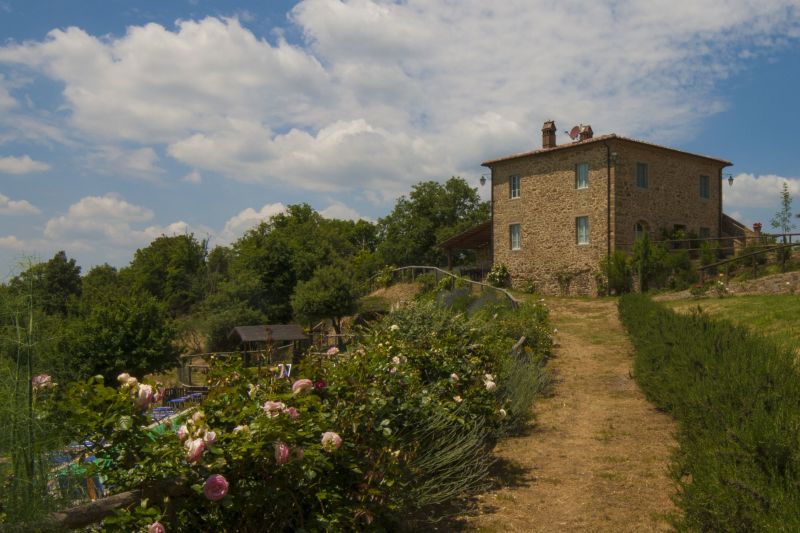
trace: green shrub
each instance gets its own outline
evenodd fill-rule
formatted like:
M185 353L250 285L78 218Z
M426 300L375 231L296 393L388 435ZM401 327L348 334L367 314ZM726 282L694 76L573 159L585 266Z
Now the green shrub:
M431 272L427 272L416 276L415 280L420 286L420 293L429 293L434 291L437 286L437 282L435 274Z
M491 271L487 274L486 283L498 287L507 287L510 283L510 274L507 268L504 264L493 264Z
M619 305L621 317L636 349L635 369L636 379L651 401L674 416L679 424L678 440L681 447L675 456L672 472L681 488L677 501L683 512L678 525L680 531L800 531L800 384L793 350L780 348L767 339L727 322L714 320L699 311L691 315L678 315L638 294L622 297Z
M86 467L89 474L102 474L115 492L178 481L189 490L178 498L151 498L145 503L122 509L102 524L108 531L139 531L155 520L172 521L171 531L261 531L265 526L274 531L390 531L417 525L410 520L427 520L436 506L473 493L484 486L494 443L529 416L531 399L544 381L541 367L550 347L545 307L527 304L516 310L497 304L483 305L472 317L444 308L429 300L398 310L366 330L348 353L309 356L294 368L295 379L308 379L305 392L292 391L292 380L274 379L274 369L242 368L237 358L210 357L209 393L201 405L203 415L185 422L192 441L208 441L193 459L174 431L146 431L147 412L135 402L146 388L134 383L115 389L97 380L57 386L42 411L41 422L56 426L76 441L104 442L104 446L92 450L98 460ZM222 501L210 501L202 488L211 475L223 475L230 486ZM513 361L510 349L522 334L530 343ZM333 431L341 438L340 445L326 445L324 434Z
M632 274L631 261L628 255L616 249L610 256L601 261L601 270L607 281L607 285L609 293L618 295L630 292L632 287Z
M378 287L388 287L392 284L394 275L394 271L396 267L392 265L385 265L380 269L378 273L375 277L375 282Z

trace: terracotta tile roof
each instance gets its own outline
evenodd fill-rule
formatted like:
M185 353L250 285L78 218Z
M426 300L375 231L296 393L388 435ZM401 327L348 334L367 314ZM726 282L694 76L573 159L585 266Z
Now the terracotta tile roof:
M587 140L569 143L556 146L556 147L515 154L495 159L485 161L480 165L489 167L494 164L505 161L548 153L556 151L608 140L615 139L639 144L710 160L721 163L725 166L731 166L732 162L725 160L694 153L640 140L625 137L614 134L608 134L597 136Z

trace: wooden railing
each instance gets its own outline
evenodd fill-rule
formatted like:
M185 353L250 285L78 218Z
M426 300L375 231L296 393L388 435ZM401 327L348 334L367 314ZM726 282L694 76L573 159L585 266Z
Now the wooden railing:
M745 263L752 262L753 277L757 277L758 273L758 262L757 257L763 255L783 249L791 250L799 244L793 244L791 242L772 245L765 245L761 249L748 253L729 258L713 263L699 267L698 272L700 276L700 282L704 283L710 271L716 270L722 266L734 263ZM779 254L782 270L785 266L786 254ZM727 269L725 270L726 284L729 280L729 273Z
M451 279L453 286L458 281L479 287L481 291L490 290L501 293L510 303L513 308L519 308L520 302L510 292L502 288L497 287L481 282L458 276L448 271L437 267L429 266L412 265L412 266L399 267L392 270L392 275L400 273L401 277L406 276L408 280L413 282L416 278L418 271L434 273L437 283L443 277L447 277ZM369 278L367 281L368 292L372 292L375 288L375 281L379 273Z

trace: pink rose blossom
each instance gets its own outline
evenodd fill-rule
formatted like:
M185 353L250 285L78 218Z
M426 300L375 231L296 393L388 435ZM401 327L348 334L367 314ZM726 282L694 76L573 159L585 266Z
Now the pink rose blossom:
M204 415L203 411L197 410L199 411L194 412L192 416L191 420L196 424L203 420L205 417L205 413Z
M211 501L218 501L224 498L228 492L229 484L225 477L219 474L213 474L205 481L203 491L206 498Z
M319 392L323 391L327 388L327 384L324 380L320 379L318 379L314 384L314 388Z
M216 432L214 431L207 431L204 436L204 440L206 444L211 445L216 441Z
M276 441L274 445L274 450L275 458L276 462L279 466L287 463L289 459L290 450L288 445L280 441Z
M165 530L166 531L164 527L160 522L156 521L148 526L148 533L165 533Z
M326 355L330 356L334 356L338 354L339 353L339 349L336 347L331 347L326 351Z
M139 408L146 409L154 400L153 390L152 386L143 384L139 386L136 396L136 404Z
M494 392L496 389L496 383L493 381L486 381L485 384L486 390L489 392Z
M127 373L120 373L122 374L118 375L117 380L120 384L125 384L130 380L131 376Z
M294 407L288 407L285 411L288 416L293 420L298 420L300 416L300 414L298 410Z
M180 441L182 442L188 438L189 434L187 426L184 424L179 427L176 433Z
M327 451L334 451L339 449L342 443L342 439L337 433L333 432L325 432L322 436L321 441L322 447Z
M203 439L197 438L198 439L188 440L185 445L187 448L187 452L186 457L188 462L195 463L199 461L202 456L205 449L205 443Z
M286 407L284 403L282 402L266 401L262 407L265 412L269 418L273 418L279 416L281 412L283 412Z
M313 382L309 379L299 379L293 383L292 388L292 393L295 395L300 394L304 392L311 391L313 388Z
M32 386L34 390L37 390L55 385L52 381L51 375L43 374L35 376L31 379Z

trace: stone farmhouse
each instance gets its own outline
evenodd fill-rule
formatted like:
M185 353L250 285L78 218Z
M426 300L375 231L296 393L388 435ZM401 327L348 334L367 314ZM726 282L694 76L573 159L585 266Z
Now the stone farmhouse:
M694 232L699 238L717 238L739 232L742 226L722 214L723 169L732 164L728 161L611 134L594 137L591 126L581 126L576 142L556 145L556 123L547 121L542 130L542 148L534 151L506 156L483 162L491 171L491 197L492 213L490 237L491 262L508 266L514 287L532 281L540 292L551 294L560 292L559 280L570 279L570 293L594 294L596 290L595 274L602 259L618 249L629 251L636 238L646 233L653 239L659 239L662 229Z

